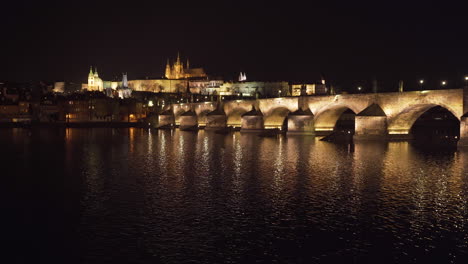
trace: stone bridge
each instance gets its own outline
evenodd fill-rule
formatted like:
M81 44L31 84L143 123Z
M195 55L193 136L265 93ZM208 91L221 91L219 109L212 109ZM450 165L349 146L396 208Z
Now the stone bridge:
M412 125L423 113L436 106L441 106L450 112L461 121L461 142L468 140L468 129L466 119L468 108L468 88L463 89L434 90L388 93L354 94L345 94L325 96L314 96L290 97L250 100L237 100L222 102L220 106L215 102L210 102L172 105L172 111L176 125L184 125L181 119L185 112L191 111L197 114L193 115L186 114L185 116L191 116L191 123L195 122L198 126L212 128L210 121L217 119L215 128L228 127L237 127L246 132L272 128L287 129L288 134L322 134L331 133L342 113L349 109L356 114L355 125L355 139L390 138L404 138L409 135Z

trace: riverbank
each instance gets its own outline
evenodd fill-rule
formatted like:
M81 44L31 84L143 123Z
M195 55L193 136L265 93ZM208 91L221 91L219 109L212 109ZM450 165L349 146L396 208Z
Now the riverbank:
M29 123L19 122L0 122L0 128L18 128L41 127L62 127L85 128L126 128L131 127L146 128L150 126L147 123L137 122L57 122L53 123L47 122L33 122Z

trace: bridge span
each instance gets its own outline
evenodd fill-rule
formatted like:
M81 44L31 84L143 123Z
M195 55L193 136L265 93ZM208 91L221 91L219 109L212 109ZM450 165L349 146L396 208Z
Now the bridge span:
M237 100L221 102L211 102L176 104L171 105L171 111L165 111L172 113L172 117L166 119L160 118L161 122L156 122L155 127L171 124L185 126L187 121L189 125L196 124L207 129L219 129L225 127L234 127L241 128L241 132L260 131L258 130L275 128L286 130L288 134L323 135L333 132L341 115L346 111L351 111L356 114L354 132L354 138L363 140L372 139L382 140L393 139L406 139L411 137L411 129L416 120L425 112L437 106L444 108L460 121L460 138L459 145L468 145L468 88L463 89L435 90L385 93L353 94L342 94L338 95L289 97L249 100ZM196 114L184 114L190 111Z

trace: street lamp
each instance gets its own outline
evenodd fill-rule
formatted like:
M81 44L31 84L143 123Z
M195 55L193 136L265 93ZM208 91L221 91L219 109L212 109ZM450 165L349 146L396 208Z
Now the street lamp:
M281 90L278 90L278 97L281 97Z
M464 77L465 81L465 88L467 86L468 78L468 76L466 76Z
M360 87L359 85L357 88L358 91L361 91L362 89L361 85Z
M420 80L419 81L421 91L423 88L424 80L422 79Z
M447 83L446 81L442 81L441 83L442 87L445 87Z

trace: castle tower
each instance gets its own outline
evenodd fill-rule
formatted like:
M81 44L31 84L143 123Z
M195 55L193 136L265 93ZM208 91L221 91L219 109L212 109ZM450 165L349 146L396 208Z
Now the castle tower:
M122 87L124 88L128 88L128 86L127 73L123 73L122 80Z

